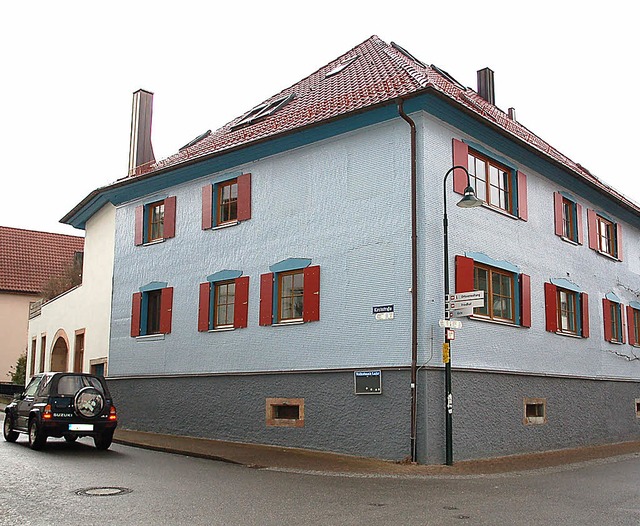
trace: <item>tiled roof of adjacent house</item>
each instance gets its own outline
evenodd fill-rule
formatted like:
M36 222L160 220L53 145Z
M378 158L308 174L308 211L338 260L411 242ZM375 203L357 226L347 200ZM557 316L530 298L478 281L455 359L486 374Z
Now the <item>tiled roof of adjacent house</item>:
M84 241L82 237L5 227L0 226L0 292L28 293L39 294L42 289L42 285L52 276L62 275L65 267L73 263L75 253L83 251Z
M437 67L424 64L397 46L389 44L373 36L299 82L266 100L263 105L267 106L291 95L291 100L273 113L246 124L242 124L248 113L240 116L198 142L165 159L137 168L134 177L166 169L210 155L221 154L228 150L361 111L377 105L390 103L399 97L409 97L427 90L432 90L526 144L623 202L639 214L638 206L601 181L582 166L567 157L471 89L461 85ZM342 65L347 65L334 74L330 74Z

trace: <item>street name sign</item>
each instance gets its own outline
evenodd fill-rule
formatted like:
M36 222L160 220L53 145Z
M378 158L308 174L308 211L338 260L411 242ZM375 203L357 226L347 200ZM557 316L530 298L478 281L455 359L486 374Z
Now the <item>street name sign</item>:
M451 318L462 317L469 316L473 314L473 307L463 307L465 308L457 309L451 309L446 312Z
M462 321L458 320L446 319L441 319L438 323L439 327L443 328L460 329L462 328Z
M445 305L447 309L456 309L468 307L484 307L484 298L480 299L451 301Z
M444 300L448 302L450 301L471 300L484 299L484 290L477 290L473 291L465 292L453 294L448 295Z

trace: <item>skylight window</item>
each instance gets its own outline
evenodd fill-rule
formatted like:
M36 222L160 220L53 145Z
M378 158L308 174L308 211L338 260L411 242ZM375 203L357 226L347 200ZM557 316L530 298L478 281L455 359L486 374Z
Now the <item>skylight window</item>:
M325 78L328 78L335 75L339 73L345 69L355 61L358 57L359 56L354 56L342 62L337 66L333 69L325 74Z
M255 107L246 114L239 122L234 125L234 127L254 123L260 119L273 114L293 99L295 96L292 92L291 94L281 97L269 103L264 103Z
M433 69L441 75L461 89L466 91L466 87L459 82L452 76L449 73L433 64L431 64L431 68Z

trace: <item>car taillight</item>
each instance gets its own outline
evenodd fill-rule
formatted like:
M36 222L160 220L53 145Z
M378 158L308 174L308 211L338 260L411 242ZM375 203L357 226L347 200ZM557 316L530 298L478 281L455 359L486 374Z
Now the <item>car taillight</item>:
M44 409L42 417L44 418L42 419L51 419L52 417L52 412L51 405L49 404L47 404Z
M117 414L116 409L114 405L111 405L110 409L109 414L108 420L112 421L116 421L117 419Z

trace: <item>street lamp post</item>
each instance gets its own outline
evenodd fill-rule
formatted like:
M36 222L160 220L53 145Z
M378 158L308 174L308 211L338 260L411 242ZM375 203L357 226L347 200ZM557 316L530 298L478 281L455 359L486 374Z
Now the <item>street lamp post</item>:
M456 205L462 208L471 208L483 205L483 201L477 198L473 188L470 183L470 175L465 167L457 165L449 169L444 176L443 189L444 214L443 219L444 235L443 239L444 243L444 286L445 302L450 293L449 274L448 233L447 202L447 187L446 182L450 173L457 169L461 169L466 173L467 179L467 185L463 197ZM445 327L444 349L443 356L445 363L445 408L446 440L446 465L453 465L453 460L452 413L453 409L452 405L451 372L451 356L449 332ZM445 315L447 309L445 304Z

